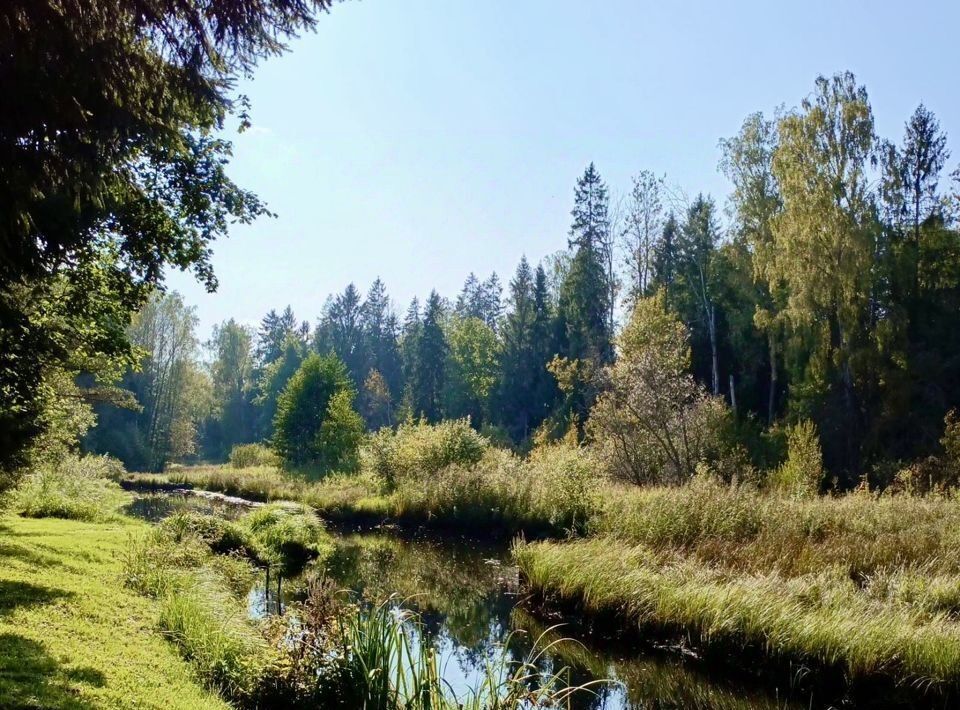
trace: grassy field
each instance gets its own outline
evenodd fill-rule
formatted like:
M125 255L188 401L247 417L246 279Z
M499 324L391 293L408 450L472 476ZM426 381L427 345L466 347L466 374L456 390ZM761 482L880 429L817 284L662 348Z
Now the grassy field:
M28 519L12 516L0 517L0 706L7 708L79 709L102 708L212 709L229 707L194 681L189 665L179 657L176 648L157 631L159 610L156 603L123 587L121 557L131 535L140 533L148 526L131 520L97 523L55 519Z

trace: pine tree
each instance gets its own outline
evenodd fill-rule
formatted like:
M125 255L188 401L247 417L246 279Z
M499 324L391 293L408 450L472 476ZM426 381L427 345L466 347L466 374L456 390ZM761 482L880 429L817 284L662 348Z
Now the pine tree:
M415 296L409 304L404 320L400 342L400 349L403 377L403 408L408 417L414 416L415 406L415 394L414 390L418 379L419 363L419 345L422 329L419 301Z
M537 316L534 289L534 276L527 259L523 257L509 286L508 309L501 331L503 346L501 374L498 397L498 410L499 420L506 428L513 439L519 441L529 434L535 403L536 369L534 332L535 322Z
M275 361L282 355L287 338L295 332L297 327L297 321L289 304L281 315L272 309L264 316L258 329L255 353L256 364L258 368L263 368Z
M361 388L368 372L368 355L363 325L362 301L360 293L351 282L343 292L328 303L315 334L315 348L318 353L326 355L331 354L336 355L345 365L357 391Z
M399 399L402 393L403 372L398 337L398 323L383 281L377 278L369 290L361 312L362 326L366 342L366 349L368 356L368 378L373 369L377 371L388 389L392 399Z
M432 291L426 304L416 346L416 368L414 374L412 391L413 416L422 417L431 422L439 421L442 416L442 402L445 380L445 370L447 354L447 344L443 329L444 305L437 291Z

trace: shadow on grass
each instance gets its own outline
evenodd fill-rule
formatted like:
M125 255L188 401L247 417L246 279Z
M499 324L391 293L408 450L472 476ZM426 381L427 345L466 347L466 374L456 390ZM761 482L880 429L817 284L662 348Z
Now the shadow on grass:
M40 643L15 634L0 634L0 697L3 709L14 710L39 709L86 710L96 706L81 699L73 685L84 684L99 687L104 686L105 678L101 672L93 668L64 669L46 651Z
M44 554L21 544L4 542L0 541L0 558L13 558L18 559L28 564L45 568L56 567L62 567L64 564L53 555ZM0 530L0 536L4 532Z
M0 580L0 617L7 615L19 607L32 606L50 603L58 599L71 596L70 592L60 589L35 585L28 582L5 580ZM0 660L4 655L0 653Z

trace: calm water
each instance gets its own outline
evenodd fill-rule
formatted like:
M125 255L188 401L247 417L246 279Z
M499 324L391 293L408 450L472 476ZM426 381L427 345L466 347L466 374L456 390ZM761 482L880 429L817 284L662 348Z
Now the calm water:
M617 710L631 708L805 708L826 706L797 683L802 673L783 671L783 678L760 677L734 664L720 668L708 665L691 654L662 650L634 638L631 642L602 637L571 621L557 630L547 630L559 620L545 621L526 611L519 596L518 571L510 563L508 546L487 544L465 538L378 530L334 530L338 550L321 571L337 584L373 599L396 594L404 605L420 613L423 626L411 629L420 642L431 641L439 651L444 678L457 693L475 685L489 659L504 654L520 660L529 652L531 641L543 634L546 641L570 637L552 647L537 663L545 674L568 668L568 684L577 685L600 679L611 679L617 682L594 687L594 694L581 694L570 706L583 710ZM130 512L155 521L184 506L216 514L237 515L236 507L203 499L165 494L140 497L131 507ZM303 577L281 580L278 598L276 574L267 593L263 576L249 594L249 609L253 617L276 612L278 600L283 608L304 593Z

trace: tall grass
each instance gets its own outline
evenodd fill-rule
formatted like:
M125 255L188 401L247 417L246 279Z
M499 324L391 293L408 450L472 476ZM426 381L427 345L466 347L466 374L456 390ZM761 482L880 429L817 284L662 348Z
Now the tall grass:
M399 606L394 597L346 616L340 623L342 650L336 695L340 706L388 710L498 710L510 708L559 706L574 693L588 692L587 687L570 688L564 681L565 668L545 674L537 663L556 641L544 644L542 636L535 641L531 650L522 660L512 660L504 649L511 643L508 636L500 650L486 665L479 683L464 693L456 694L444 680L438 657L432 644L422 642L423 634L416 629L421 624L416 614Z
M270 688L282 687L281 657L247 618L243 598L239 593L237 562L227 565L214 557L207 544L198 536L183 534L176 538L166 529L158 528L130 540L124 559L125 581L128 586L159 601L159 627L178 647L203 683L240 707L258 707Z
M12 509L23 516L36 518L51 517L91 521L103 520L112 516L125 497L116 481L123 472L122 466L115 460L105 456L83 456L69 455L55 463L46 463L24 477L12 494Z
M960 500L938 496L877 495L862 491L835 497L799 498L761 492L747 486L731 486L704 479L680 488L622 488L605 496L603 511L592 519L591 531L659 550L682 552L707 565L748 573L804 574L840 566L847 575L862 581L879 570L913 566L950 573L960 572L960 559L954 553L960 543Z
M922 591L915 599L909 591L892 602L899 589L915 587L919 579L912 571L890 572L864 590L840 567L827 568L817 572L788 577L775 573L732 573L700 563L694 559L602 537L578 542L517 544L513 554L531 590L575 604L588 613L610 614L642 627L693 634L705 645L760 648L773 655L811 660L844 668L853 677L882 672L903 680L953 684L960 681L960 629L953 616L954 596ZM955 590L960 577L941 581L944 589Z

